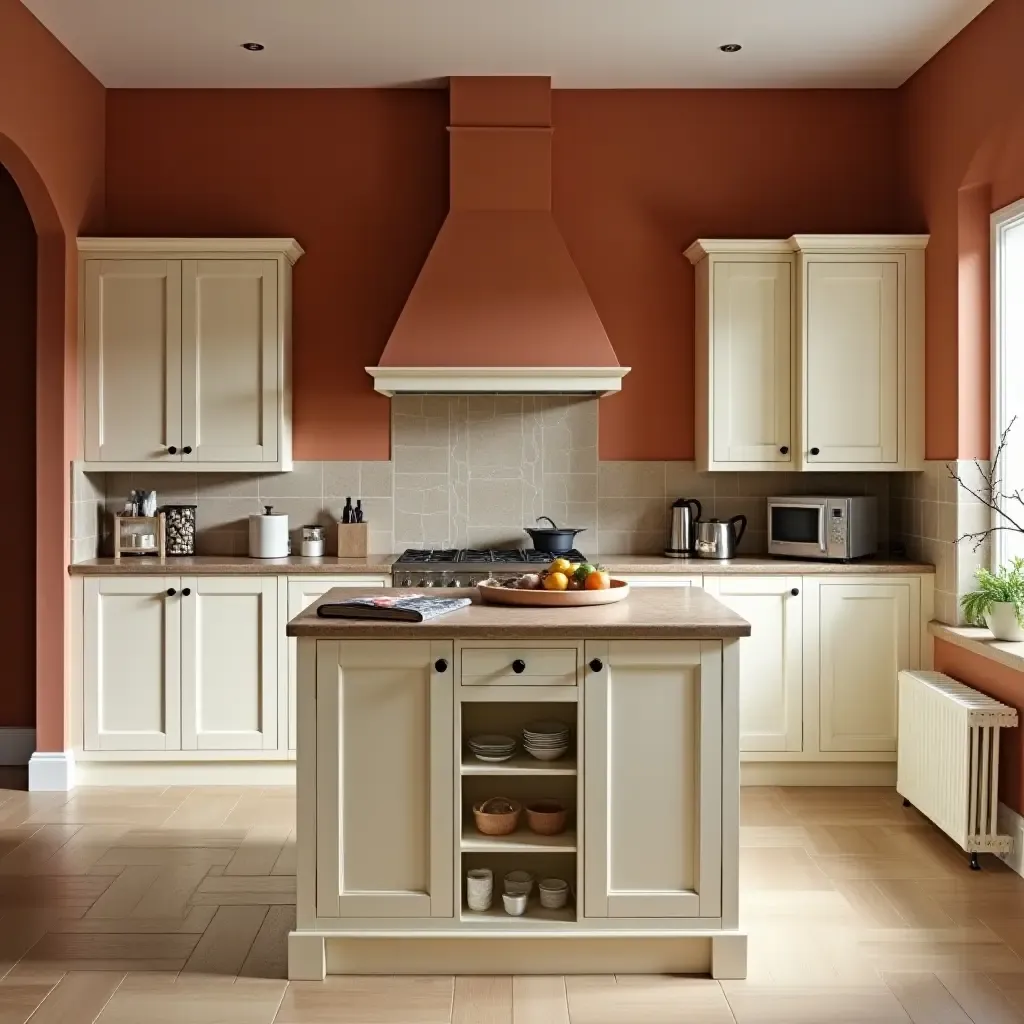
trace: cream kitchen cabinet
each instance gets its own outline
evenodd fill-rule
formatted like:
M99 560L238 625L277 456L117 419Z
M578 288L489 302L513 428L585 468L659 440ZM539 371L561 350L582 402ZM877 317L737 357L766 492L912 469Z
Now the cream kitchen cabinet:
M701 586L702 580L701 575L686 575L674 573L654 574L622 574L612 571L615 578L629 583L631 587L678 587Z
M586 772L584 786L585 814L584 917L589 918L694 918L719 916L722 911L720 858L722 847L722 644L714 641L587 641L585 647L586 673L584 696Z
M316 644L316 917L321 918L452 918L454 914L453 878L454 838L454 646L452 641L354 641L321 641Z
M708 576L704 582L705 589L752 624L751 636L740 639L740 752L763 751L800 752L803 748L803 580L798 576Z
M284 625L335 587L378 587L385 588L391 586L390 577L373 575L361 576L350 575L337 577L312 576L290 577L280 583L286 589L280 596L282 608L287 609L278 631L283 637ZM293 637L283 639L286 662L281 664L280 677L287 680L287 748L291 753L296 750L297 716L297 671L296 652L297 642Z
M83 655L82 688L83 750L93 751L189 752L193 760L202 752L214 757L278 755L278 607L276 579L256 576L214 577L110 577L84 579L82 645Z
M716 470L769 470L866 471L919 469L923 466L924 254L927 236L856 236L802 235L782 240L698 240L686 252L696 267L696 451L698 468Z
M290 319L291 266L303 252L293 239L107 239L83 238L79 239L85 469L101 470L289 470L291 466Z

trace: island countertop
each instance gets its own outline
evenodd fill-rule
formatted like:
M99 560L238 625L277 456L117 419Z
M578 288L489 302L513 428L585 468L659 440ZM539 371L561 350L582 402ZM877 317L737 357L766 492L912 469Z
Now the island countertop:
M473 604L424 623L408 623L382 620L318 618L317 609L320 604L382 594L381 589L334 588L288 623L287 636L321 639L558 639L723 639L750 636L750 624L701 588L637 588L623 601L609 605L570 608L518 607L483 604L477 593L459 589L432 589L429 596L446 597L472 597ZM392 589L382 593L409 596L408 589Z

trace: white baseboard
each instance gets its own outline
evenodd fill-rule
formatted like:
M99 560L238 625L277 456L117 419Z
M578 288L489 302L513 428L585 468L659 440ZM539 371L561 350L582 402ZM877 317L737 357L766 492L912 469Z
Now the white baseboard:
M895 787L897 767L895 762L811 761L745 761L740 764L741 786L847 787Z
M996 855L1012 870L1019 875L1024 876L1024 817L1001 802L998 806L997 817L997 828L1000 835L1010 835L1013 844L1010 852Z
M74 755L72 751L61 751L57 752L34 752L28 763L28 783L30 791L67 791L73 789L76 784Z
M75 764L76 786L111 786L116 787L177 785L182 786L224 785L231 786L295 786L295 761L238 762L234 761L180 762L158 761L140 762L124 761L80 760Z
M35 750L35 728L7 727L0 727L0 766L24 766L28 764Z

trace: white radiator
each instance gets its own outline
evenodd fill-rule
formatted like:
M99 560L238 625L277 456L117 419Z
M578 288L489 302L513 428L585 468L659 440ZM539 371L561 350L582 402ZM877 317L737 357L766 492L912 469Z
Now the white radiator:
M897 791L968 852L1010 852L1011 837L997 835L998 776L1000 728L1018 726L1017 711L939 672L903 670L899 674Z

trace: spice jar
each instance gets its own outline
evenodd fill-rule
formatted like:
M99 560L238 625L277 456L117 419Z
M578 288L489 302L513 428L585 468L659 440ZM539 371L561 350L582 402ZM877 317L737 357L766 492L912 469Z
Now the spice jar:
M171 555L188 556L195 554L196 505L170 505L164 507L166 518L166 551Z
M317 557L324 555L325 543L325 528L318 525L304 525L302 528L301 555L307 557Z

